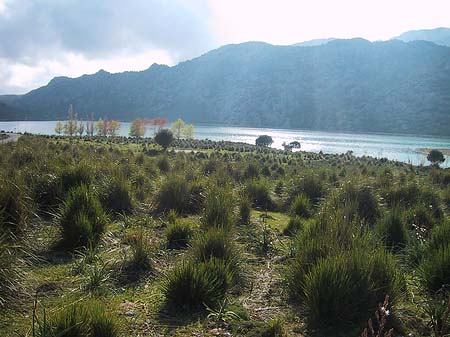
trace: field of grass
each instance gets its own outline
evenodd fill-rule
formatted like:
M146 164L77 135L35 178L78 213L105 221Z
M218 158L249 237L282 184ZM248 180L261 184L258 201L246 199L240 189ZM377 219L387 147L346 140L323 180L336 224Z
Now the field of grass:
M51 137L24 135L17 142L0 145L0 336L251 336L372 336L367 322L370 318L378 336L448 336L450 305L447 286L450 282L450 170L436 167L422 167L366 157L358 159L350 154L332 155L283 151L237 143L177 139L165 152L149 139L86 137Z

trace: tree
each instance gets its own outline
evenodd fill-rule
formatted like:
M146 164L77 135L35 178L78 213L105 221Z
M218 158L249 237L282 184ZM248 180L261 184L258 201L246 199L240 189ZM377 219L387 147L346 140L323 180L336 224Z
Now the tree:
M431 162L433 166L434 165L439 166L439 164L444 162L445 160L445 158L442 152L438 150L434 149L432 150L431 150L427 156L427 160Z
M93 115L92 113L90 119L86 124L86 134L89 136L93 136L94 134L95 127L94 126Z
M179 118L172 124L171 129L172 132L174 136L178 139L180 139L182 132L185 127L185 123L183 120Z
M110 122L109 120L108 131L109 135L112 136L117 136L119 132L121 125L121 124L119 121L115 120L111 120Z
M185 126L182 132L182 134L183 138L190 139L192 139L194 135L194 126L193 124L189 124Z
M59 121L56 124L55 128L55 132L56 134L61 135L64 131L64 123L63 123Z
M266 147L270 146L273 142L272 137L267 135L262 135L258 137L255 142L257 146L266 146Z
M301 146L300 142L296 141L293 141L288 144L293 148L296 148L297 149L301 148Z
M68 120L64 127L64 133L70 136L72 136L76 134L78 129L77 114L74 112L73 105L70 105L69 107L68 116Z
M77 131L80 137L81 136L82 136L84 132L85 128L85 127L84 123L80 121L78 125Z
M95 128L97 132L97 135L102 136L107 136L108 134L108 122L106 119L102 119L100 118L96 123Z
M131 122L131 124L129 134L132 137L137 137L139 138L144 136L146 132L146 129L144 121L140 118L138 118Z
M154 138L155 142L166 150L170 145L173 141L173 134L170 130L166 129L160 129L162 130L158 131Z

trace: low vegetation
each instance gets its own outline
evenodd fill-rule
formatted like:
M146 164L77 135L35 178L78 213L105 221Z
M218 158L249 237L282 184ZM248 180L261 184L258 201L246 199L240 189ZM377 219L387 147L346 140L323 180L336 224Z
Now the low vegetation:
M351 153L332 155L269 148L270 139L262 136L257 145L190 139L190 127L180 123L171 131L161 128L156 138L143 138L147 121L136 121L133 137L106 136L21 136L18 143L0 144L0 336L79 336L84 337L151 336L376 336L444 336L449 333L450 235L450 172L439 166L439 157L428 168L368 157L356 158ZM155 128L165 121L154 121Z

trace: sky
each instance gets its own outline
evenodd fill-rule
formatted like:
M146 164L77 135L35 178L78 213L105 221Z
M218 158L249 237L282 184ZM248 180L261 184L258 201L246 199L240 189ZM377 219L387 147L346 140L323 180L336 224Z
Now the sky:
M318 38L344 38L361 37L372 41L389 39L409 30L442 27L450 27L450 0L444 0L215 0L0 0L0 94L21 94L46 84L55 76L76 77L97 72L100 68L110 72L135 71L144 70L154 63L174 65L181 61L189 59L225 44L252 41L264 41L269 43L287 45Z

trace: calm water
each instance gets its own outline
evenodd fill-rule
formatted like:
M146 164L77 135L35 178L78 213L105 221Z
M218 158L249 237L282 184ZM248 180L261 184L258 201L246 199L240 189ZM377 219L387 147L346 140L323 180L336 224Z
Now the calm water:
M336 154L353 151L356 156L363 156L363 155L400 161L416 165L427 164L426 156L416 151L420 148L441 148L450 149L450 139L446 138L367 134L352 134L299 130L216 126L212 125L196 125L195 132L195 139L226 140L253 144L258 135L265 134L269 135L274 139L273 147L282 149L282 142L300 141L303 151L331 153ZM0 122L0 130L52 135L57 121L21 121L19 122ZM123 137L128 135L130 123L122 123L120 133ZM444 166L449 167L450 161L447 157ZM147 136L153 135L153 130L147 130Z

